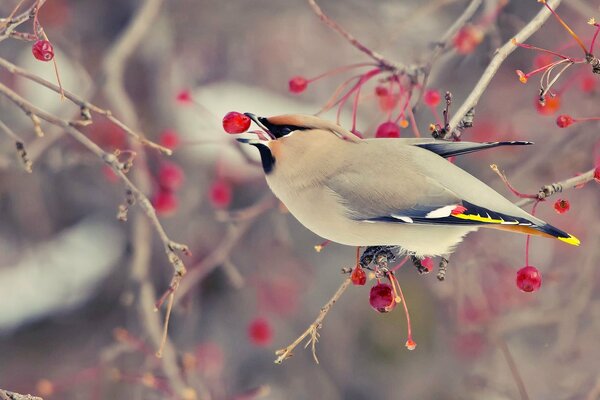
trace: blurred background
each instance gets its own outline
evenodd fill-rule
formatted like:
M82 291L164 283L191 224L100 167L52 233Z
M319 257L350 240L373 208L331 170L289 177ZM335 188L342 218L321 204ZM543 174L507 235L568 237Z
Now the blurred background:
M135 235L136 223L146 217L133 205L127 223L115 218L126 189L101 161L58 128L42 123L46 137L36 139L29 117L2 96L0 118L26 141L34 173L24 172L10 139L0 135L0 388L54 399L122 399L196 398L217 399L519 399L519 379L532 399L599 399L600 320L597 182L560 194L537 206L537 216L583 240L579 248L542 238L531 239L530 262L544 275L541 290L523 293L515 285L516 271L525 265L525 237L489 229L468 236L451 258L445 282L439 282L434 274L420 275L407 263L398 274L412 318L416 350L405 350L406 322L401 308L381 315L368 305L370 283L350 287L324 320L317 349L320 365L302 345L281 365L274 365L275 350L286 346L304 331L345 278L340 268L354 266L355 249L331 243L318 252L313 248L324 241L300 225L271 195L253 149L240 149L220 125L223 115L232 110L267 115L317 112L335 90L353 72L329 76L309 84L302 94L289 93L288 82L294 76L312 78L334 68L370 60L320 21L306 1L246 0L186 0L157 2L159 9L126 62L123 82L134 107L136 124L146 136L175 150L170 158L148 148L132 165L148 178L144 187L171 239L189 245L192 256L182 256L192 278L175 304L169 332L174 348L167 348L181 381L175 382L157 359L146 316L155 304L140 301L140 287L149 282L159 296L168 286L173 272L155 230L141 238ZM555 125L558 114L598 118L598 79L586 65L573 66L553 87L554 96L540 108L537 77L522 85L514 70L530 71L544 64L541 53L518 48L505 62L478 104L474 127L464 131L463 140L532 140L535 147L499 149L461 157L456 162L509 198L517 200L488 166L497 163L519 191L536 194L540 187L592 169L597 159L598 121L579 122L563 130ZM127 120L126 112L105 94L107 56L146 1L47 0L38 17L53 46L63 87ZM434 45L471 3L463 0L403 1L322 0L320 5L327 14L372 49L404 64L426 63ZM478 34L461 30L434 64L426 88L453 93L450 115L469 94L497 48L514 36L543 6L537 2L484 0L469 22ZM1 68L0 81L40 107L64 118L76 118L79 109L50 91ZM54 68L32 57L30 42L12 39L0 42L1 57L55 83ZM375 94L376 79L363 87L356 129L369 138L388 117ZM566 0L557 10L587 44L595 31L585 22L600 13L594 1ZM125 132L98 114L83 132L106 151L130 149ZM580 50L556 20L551 19L527 42L581 58ZM442 106L431 107L414 97L416 124L424 135L441 114ZM142 282L133 270L132 261L138 252L150 252ZM559 215L552 206L558 198L570 201L570 211ZM17 0L3 0L0 15L6 18L17 5ZM350 127L351 103L341 113L341 123ZM412 137L412 126L401 130L401 137ZM324 117L336 119L335 108ZM31 22L19 28L31 32Z

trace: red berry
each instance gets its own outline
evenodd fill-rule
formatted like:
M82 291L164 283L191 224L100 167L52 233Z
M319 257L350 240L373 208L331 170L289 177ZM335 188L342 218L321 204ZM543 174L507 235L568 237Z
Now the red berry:
M387 94L379 96L378 97L378 101L380 109L384 112L388 112L394 109L398 103L399 99L399 94L388 93Z
M369 301L372 308L381 313L385 313L390 311L396 306L396 302L395 297L392 286L386 283L379 283L371 288Z
M561 128L565 128L569 126L575 122L573 118L570 116L566 114L562 114L557 117L556 122L557 126Z
M600 183L600 166L599 166L595 168L594 173L594 178L596 181L596 182Z
M288 81L289 87L289 91L293 93L299 94L306 90L308 83L309 83L307 79L301 76L296 76L292 78Z
M232 198L232 189L229 183L224 180L220 179L212 183L210 190L210 200L214 207L219 208L224 208L228 207L231 202Z
M427 257L422 260L421 259L421 264L430 272L432 271L434 267L433 260L431 257Z
M468 54L473 52L476 48L482 41L484 37L484 33L480 27L472 25L466 25L458 32L454 38L453 43L456 50L459 54Z
M273 334L272 329L270 323L266 319L261 317L256 317L248 326L248 336L251 342L257 346L265 346L269 345L272 339Z
M158 180L159 184L162 188L172 190L176 190L180 188L184 178L184 174L182 169L177 164L169 162L164 162L160 167L158 174Z
M379 85L375 87L375 92L376 96L380 97L389 95L389 90L385 86Z
M180 104L189 104L193 103L193 99L190 91L186 89L184 89L179 92L176 96L176 101Z
M228 133L232 134L236 134L246 132L249 128L251 123L251 119L247 116L238 112L233 111L226 114L223 118L222 123L224 130Z
M178 205L178 201L175 193L167 189L160 188L151 201L158 215L169 215L175 212Z
M376 138L400 138L400 128L393 122L389 121L381 124L377 129L376 134Z
M537 291L540 287L542 282L542 278L540 273L536 267L530 266L525 266L518 271L516 281L517 287L521 290L525 292L530 292Z
M586 76L588 75L584 76L581 82L581 87L582 91L586 93L590 93L594 91L596 87L596 78L592 76Z
M560 199L554 203L554 207L555 211L559 214L563 214L570 210L570 204L568 200Z
M38 60L46 62L51 61L54 57L54 52L52 44L47 40L36 40L32 47L32 52L35 58Z
M366 274L363 269L359 266L357 266L352 272L350 278L353 284L356 285L361 285L359 286L365 285L366 281Z
M538 113L542 115L551 115L557 112L560 107L561 103L560 96L556 95L555 96L545 95L543 104L536 98L536 108Z
M431 107L435 107L439 105L441 100L441 95L439 91L432 89L428 89L425 93L423 97L423 100L426 105Z
M172 150L179 146L180 140L179 136L177 132L171 129L166 129L160 134L159 139L159 144L162 146Z

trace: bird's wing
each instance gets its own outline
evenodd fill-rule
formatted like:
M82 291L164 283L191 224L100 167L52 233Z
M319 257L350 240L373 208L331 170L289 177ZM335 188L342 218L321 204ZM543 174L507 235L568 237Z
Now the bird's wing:
M576 238L530 215L517 207L485 184L456 166L424 150L409 149L413 146L398 146L392 151L385 152L386 148L382 146L379 159L371 160L355 156L348 160L343 171L331 175L324 184L334 193L349 218L359 221L429 225L456 225L487 226L530 233L539 233L558 238L570 244L578 244ZM420 163L415 163L415 156L419 157ZM448 173L453 179L447 178Z
M405 144L419 147L430 151L442 157L446 158L475 152L495 147L532 145L534 142L524 141L515 141L485 142L481 143L475 142L468 142L458 141L460 142L430 139L417 139L407 138L405 139L401 139Z

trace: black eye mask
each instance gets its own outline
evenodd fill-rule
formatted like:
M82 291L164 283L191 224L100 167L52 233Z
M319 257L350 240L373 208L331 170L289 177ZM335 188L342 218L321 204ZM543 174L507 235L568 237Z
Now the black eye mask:
M278 139L290 134L292 132L298 130L306 130L309 128L291 125L276 125L269 122L267 118L263 117L258 117L258 119L264 127L268 129L270 133Z

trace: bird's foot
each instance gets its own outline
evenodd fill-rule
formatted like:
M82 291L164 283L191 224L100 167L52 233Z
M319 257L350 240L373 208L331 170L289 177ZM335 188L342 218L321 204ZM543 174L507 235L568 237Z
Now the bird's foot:
M366 248L360 258L360 263L361 267L368 269L373 269L370 266L372 262L377 268L385 268L389 262L396 260L398 246L371 246Z
M425 274L429 273L429 269L422 264L422 260L417 257L413 255L410 256L410 257L413 264L419 273L420 274Z
M441 258L438 269L437 278L440 281L444 281L449 261L449 256L446 256Z

